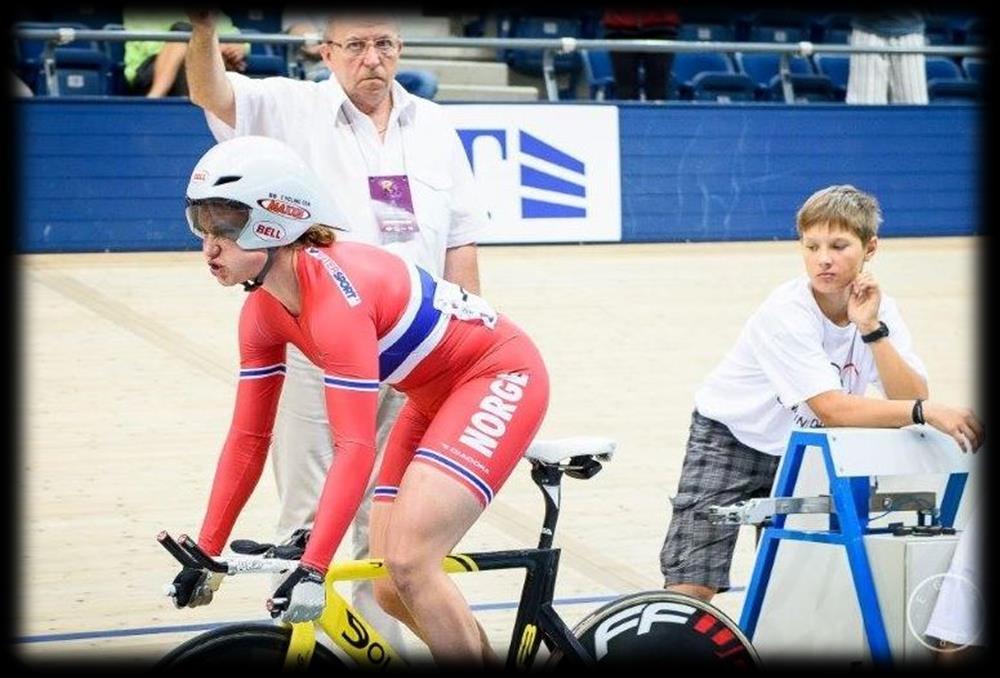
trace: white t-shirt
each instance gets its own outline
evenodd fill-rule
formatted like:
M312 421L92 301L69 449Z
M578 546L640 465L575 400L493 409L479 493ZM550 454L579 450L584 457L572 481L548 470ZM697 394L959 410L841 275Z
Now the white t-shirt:
M411 241L386 243L384 247L442 277L447 248L475 243L489 219L483 201L477 197L471 168L455 128L440 105L409 94L396 82L392 87L393 106L383 144L379 140L374 124L350 102L335 77L317 83L280 77L252 79L235 72L226 72L235 92L236 121L233 129L206 110L207 123L218 142L241 135L261 135L280 139L293 147L320 178L349 220L350 232L336 234L339 239L383 244L370 197L368 176L407 174L420 232Z
M726 425L740 442L763 453L779 456L785 451L792 428L819 428L823 424L804 401L823 392L838 390L863 396L870 383L884 393L870 348L862 342L859 331L853 323L840 328L824 315L813 296L808 277L801 276L777 287L748 320L734 346L696 392L695 403L699 413ZM911 336L893 299L883 292L878 317L890 328L888 339L907 363L927 381L926 368L912 349Z

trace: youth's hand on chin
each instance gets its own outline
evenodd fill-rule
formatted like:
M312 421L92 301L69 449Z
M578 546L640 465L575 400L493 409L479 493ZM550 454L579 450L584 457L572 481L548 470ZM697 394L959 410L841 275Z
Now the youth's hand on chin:
M881 290L873 275L868 272L861 272L852 282L849 287L850 293L848 300L848 317L864 335L879 328L878 313L881 297Z

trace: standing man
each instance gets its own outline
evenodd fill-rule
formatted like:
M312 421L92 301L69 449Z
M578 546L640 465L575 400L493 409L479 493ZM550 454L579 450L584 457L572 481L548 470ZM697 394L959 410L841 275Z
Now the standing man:
M851 53L850 58L846 104L928 104L925 57L924 53ZM889 11L859 14L852 19L851 45L863 47L895 47L920 48L925 46L925 23L921 12L913 10L898 9Z
M291 145L315 171L348 218L350 239L382 246L473 293L479 293L476 242L488 219L482 200L477 199L470 165L455 129L440 105L408 94L394 79L402 46L396 21L382 15L336 15L325 26L322 60L333 76L319 83L280 77L253 80L224 69L213 12L191 12L192 34L186 64L191 101L205 110L208 123L217 141L250 134L274 137ZM281 505L277 540L286 540L299 528L311 528L333 453L326 412L323 376L294 346L288 345L286 359L287 374L272 441L272 460ZM370 582L360 582L353 589L353 603L394 647L402 647L401 626L375 603ZM403 404L405 397L384 384L379 390L377 438L378 469L389 432ZM353 557L367 558L371 481L353 526ZM276 195L275 210L284 205Z
M629 52L616 50L609 53L614 75L614 91L616 99L656 101L668 99L668 90L674 56L674 52ZM606 39L630 40L643 39L672 40L677 38L681 20L679 15L674 9L625 9L617 8L605 10L602 19ZM640 88L639 67L643 67L644 79Z

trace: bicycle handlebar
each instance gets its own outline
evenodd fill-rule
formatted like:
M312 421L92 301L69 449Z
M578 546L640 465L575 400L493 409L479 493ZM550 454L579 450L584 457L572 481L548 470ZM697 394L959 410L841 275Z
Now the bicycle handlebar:
M214 572L229 576L248 573L271 573L283 574L299 566L299 561L272 557L266 553L255 555L233 556L225 560L213 557L206 552L192 539L187 534L181 534L176 541L164 530L157 535L157 540L182 566ZM289 601L286 597L267 599L265 606L272 618L276 618L287 608ZM176 597L176 587L172 584L168 584L162 589L167 597Z
M176 541L164 530L157 535L157 541L183 566L198 569L204 569L229 576L248 573L273 573L281 574L298 567L300 561L269 557L265 554L246 556L232 556L224 560L211 556L198 546L196 542L185 534L180 535Z

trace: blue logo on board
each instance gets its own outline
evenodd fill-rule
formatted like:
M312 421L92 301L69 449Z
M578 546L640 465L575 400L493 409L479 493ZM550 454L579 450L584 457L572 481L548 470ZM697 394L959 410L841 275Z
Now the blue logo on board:
M586 218L587 209L576 204L568 204L559 200L560 196L571 196L575 198L586 198L586 168L583 162L570 154L522 130L518 130L520 182L520 187L541 190L553 195L548 199L540 199L534 191L530 196L521 194L521 217L526 219L539 218ZM502 159L507 161L507 129L459 129L458 133L470 163L474 168L473 147L476 138L491 137L497 140ZM561 176L524 163L525 155L545 165L561 168Z

